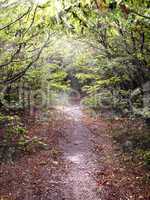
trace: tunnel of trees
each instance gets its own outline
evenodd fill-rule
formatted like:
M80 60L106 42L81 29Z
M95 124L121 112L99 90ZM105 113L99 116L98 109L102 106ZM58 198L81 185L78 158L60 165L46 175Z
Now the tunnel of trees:
M22 117L24 113L28 112L35 107L42 109L54 105L57 97L57 104L61 103L61 96L66 95L71 95L73 89L81 98L82 105L96 111L97 114L102 113L109 112L110 116L132 118L139 118L145 120L147 127L150 120L150 55L150 0L48 0L1 0L0 3L0 160L8 159L9 155L14 153L14 149L26 149L31 142L43 143L37 138L33 138L33 140L26 135L26 130ZM147 163L150 163L150 151L146 149ZM146 141L150 141L149 135Z

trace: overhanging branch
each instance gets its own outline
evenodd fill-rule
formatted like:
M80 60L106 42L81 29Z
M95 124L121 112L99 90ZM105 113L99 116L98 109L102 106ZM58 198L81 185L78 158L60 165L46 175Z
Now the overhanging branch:
M23 18L31 11L31 6L26 12L16 19L10 23L6 25L1 28L0 27L0 31L1 31L16 23L18 21Z

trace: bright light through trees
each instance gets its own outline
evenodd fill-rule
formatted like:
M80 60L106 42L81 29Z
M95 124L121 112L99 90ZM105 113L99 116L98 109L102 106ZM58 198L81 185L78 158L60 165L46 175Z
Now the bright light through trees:
M47 0L34 0L36 3L41 4L45 3Z

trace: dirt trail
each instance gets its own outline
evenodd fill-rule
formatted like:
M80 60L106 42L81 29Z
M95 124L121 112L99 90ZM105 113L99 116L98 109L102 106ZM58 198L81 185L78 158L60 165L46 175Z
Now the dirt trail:
M95 123L94 119L90 118L82 112L81 106L77 105L71 105L58 108L64 113L64 116L71 120L72 124L68 123L63 136L59 141L60 148L63 153L63 161L69 165L68 172L66 176L62 177L62 181L65 185L64 192L65 199L70 200L131 200L133 196L130 197L130 190L128 192L119 185L115 184L115 178L114 173L120 170L118 160L115 159L113 147L113 143L109 136L106 133L107 125L104 121L100 121ZM98 131L98 134L95 133L95 130Z
M140 187L137 176L140 176L139 172L134 169L128 169L123 165L121 165L117 156L117 153L121 153L116 151L117 146L113 142L111 135L107 131L108 125L103 119L95 120L89 117L83 113L81 106L77 105L70 105L62 107L58 107L58 110L61 110L69 124L65 125L65 130L63 134L63 137L59 139L59 146L63 154L62 158L64 163L68 163L66 174L62 176L61 180L63 183L64 187L62 192L65 200L147 200L147 197L142 196L144 188Z
M70 118L72 118L72 126L67 128L65 134L65 136L66 140L60 140L59 144L63 152L63 159L70 163L70 169L68 174L63 180L66 186L65 197L67 199L71 199L70 194L71 192L72 194L72 198L75 200L97 200L100 198L97 196L96 187L96 183L92 176L92 175L97 167L97 163L96 156L93 152L92 149L91 134L87 127L83 124L82 120L83 114L80 107L75 105L76 106L73 106L63 107L62 111Z

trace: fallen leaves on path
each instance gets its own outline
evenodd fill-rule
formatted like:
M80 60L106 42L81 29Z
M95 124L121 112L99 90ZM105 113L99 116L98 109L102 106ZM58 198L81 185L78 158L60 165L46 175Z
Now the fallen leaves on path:
M70 131L69 134L76 128L76 123L72 122L71 118L68 119L67 116L59 115L62 117L56 118L50 118L49 116L43 121L36 119L33 124L29 119L28 130L28 136L39 136L46 144L47 142L49 148L46 150L39 150L23 156L12 164L6 163L1 164L0 169L0 200L75 200L71 196L71 192L68 188L68 197L70 194L70 198L65 199L64 194L64 182L62 182L62 177L65 177L67 173L70 173L70 167L73 163L64 161L62 158L63 153L58 143L58 139L63 139L66 143L70 143L70 139L64 136ZM107 130L111 130L112 126L116 126L116 124L111 124L103 119L93 119L84 114L81 121L90 132L90 140L92 144L92 149L93 155L95 155L97 159L96 161L98 164L96 168L88 171L88 176L92 176L96 183L95 187L101 199L102 200L150 200L149 185L143 184L142 180L143 174L146 173L141 167L126 166L124 163L120 162L120 157L122 156L117 145L113 140L111 133ZM72 185L71 182L66 184ZM74 146L78 146L78 142L77 144Z

